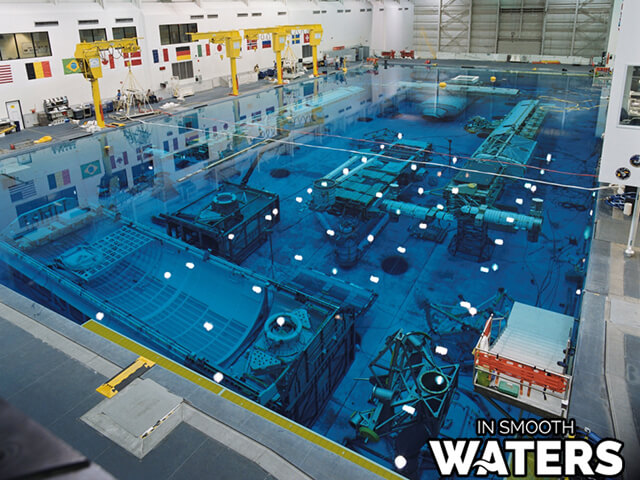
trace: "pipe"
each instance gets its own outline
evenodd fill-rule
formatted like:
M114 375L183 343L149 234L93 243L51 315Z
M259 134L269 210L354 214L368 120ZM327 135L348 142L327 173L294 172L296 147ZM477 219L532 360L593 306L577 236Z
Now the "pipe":
M375 238L381 230L386 226L390 219L390 215L386 214L378 223L367 235L360 243L358 246L358 250L361 255L364 250L373 243L369 241L367 237L372 234Z
M384 200L380 205L380 209L387 212L397 214L399 213L404 215L421 220L432 219L436 219L453 222L455 219L454 215L434 207L424 207L408 203L389 200Z
M483 207L473 207L465 205L459 209L464 214L474 216L480 220L491 224L511 227L516 228L522 228L528 230L540 230L542 223L542 218L530 216L513 212L507 212L495 209L490 209Z

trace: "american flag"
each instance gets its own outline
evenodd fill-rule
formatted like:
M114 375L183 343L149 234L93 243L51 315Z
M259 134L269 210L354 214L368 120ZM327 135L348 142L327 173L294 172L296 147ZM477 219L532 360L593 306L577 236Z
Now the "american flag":
M247 39L247 49L251 50L255 50L258 48L258 44L257 39Z
M21 182L13 186L9 187L9 190L11 201L14 202L25 200L36 195L36 190L35 185L33 179L25 182Z
M9 83L13 83L11 65L7 64L5 65L0 65L0 84Z

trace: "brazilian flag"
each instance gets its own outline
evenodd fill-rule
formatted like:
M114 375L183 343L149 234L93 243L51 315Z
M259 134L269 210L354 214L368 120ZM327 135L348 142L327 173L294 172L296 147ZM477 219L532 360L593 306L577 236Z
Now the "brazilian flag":
M101 169L100 160L95 161L81 165L81 171L83 180L84 179L94 176L101 173Z
M72 74L78 74L82 73L81 67L79 62L74 58L70 58L66 59L62 59L64 73L65 75Z

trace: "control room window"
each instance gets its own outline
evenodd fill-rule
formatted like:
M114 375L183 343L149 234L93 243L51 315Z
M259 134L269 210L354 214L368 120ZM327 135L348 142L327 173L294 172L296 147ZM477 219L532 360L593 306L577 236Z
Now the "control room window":
M126 27L115 27L111 30L113 30L113 39L116 40L128 38L135 38L137 35L136 26L128 26Z
M192 41L190 36L186 33L193 33L198 31L197 23L190 23L188 24L183 24L161 25L159 27L160 37L162 45L176 44L183 43L188 43Z
M29 58L51 56L51 51L48 34L47 32L35 32L31 33L0 34L0 60L9 60L21 58Z
M103 29L83 29L79 30L80 38L80 42L87 42L102 41L107 40L106 29L102 28Z
M177 77L182 80L182 79L193 78L193 64L191 60L186 62L172 63L172 68L173 76Z
M627 69L627 74L620 117L620 124L625 125L629 125L640 126L640 66L629 66Z

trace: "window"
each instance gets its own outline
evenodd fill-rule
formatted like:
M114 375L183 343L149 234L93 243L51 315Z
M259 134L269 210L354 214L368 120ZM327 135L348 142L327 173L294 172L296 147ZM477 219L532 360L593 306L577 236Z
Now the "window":
M198 31L197 23L191 23L189 24L183 24L161 25L159 26L160 38L162 45L185 43L191 42L191 37L187 33L194 33Z
M126 27L115 27L112 29L113 35L113 39L115 40L129 38L135 38L137 35L137 31L135 26L128 26Z
M172 63L172 68L173 76L178 77L180 80L189 78L193 78L193 61L188 61L186 62Z
M620 124L625 125L640 125L640 66L629 66L627 72L624 94L620 119Z
M0 60L9 60L23 58L29 58L51 56L51 51L48 34L47 32L35 32L31 33L0 34Z
M102 28L96 29L83 29L79 30L80 40L82 42L87 42L102 41L107 40L106 29Z
M303 58L312 57L312 46L310 45L302 45L302 56Z

